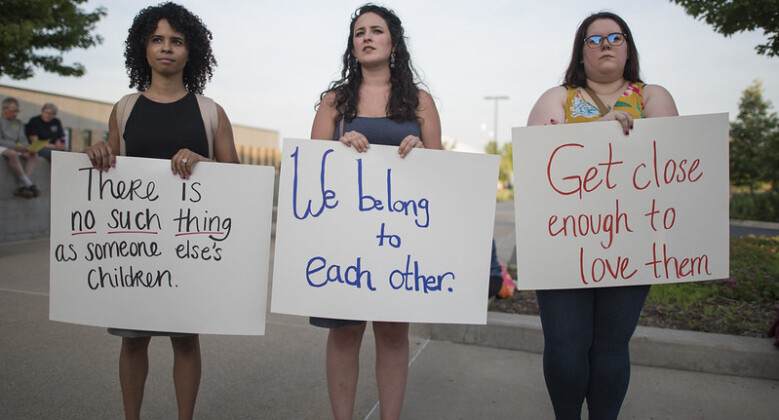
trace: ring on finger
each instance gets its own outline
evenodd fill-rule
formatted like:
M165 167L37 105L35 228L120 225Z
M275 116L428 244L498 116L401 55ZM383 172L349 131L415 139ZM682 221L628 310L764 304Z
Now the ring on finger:
M183 158L185 159L182 159L182 163L186 164L188 163L188 159L187 158Z

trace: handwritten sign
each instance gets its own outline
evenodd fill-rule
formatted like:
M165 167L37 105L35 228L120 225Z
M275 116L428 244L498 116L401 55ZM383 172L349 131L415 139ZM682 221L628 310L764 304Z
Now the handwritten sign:
M555 289L685 282L724 278L729 275L728 168L728 127L727 114L706 115L636 120L629 136L624 136L616 122L513 128L518 285L521 289Z
M396 147L372 145L367 153L359 153L338 142L285 139L282 156L271 311L282 313L346 319L407 322L485 323L498 165L498 156L415 149L404 158L399 157Z
M274 169L269 167L199 162L188 181L172 174L169 160L117 157L116 168L103 172L94 169L84 154L55 152L52 169L51 224L50 316L52 320L89 325L147 330L223 334L264 335L269 263Z

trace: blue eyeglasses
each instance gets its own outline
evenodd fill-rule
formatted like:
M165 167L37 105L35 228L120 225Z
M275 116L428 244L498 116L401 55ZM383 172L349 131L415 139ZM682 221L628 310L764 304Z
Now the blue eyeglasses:
M618 46L624 43L626 38L626 34L622 33L612 33L607 36L593 35L585 38L584 43L587 47L594 48L600 48L605 38L611 46Z

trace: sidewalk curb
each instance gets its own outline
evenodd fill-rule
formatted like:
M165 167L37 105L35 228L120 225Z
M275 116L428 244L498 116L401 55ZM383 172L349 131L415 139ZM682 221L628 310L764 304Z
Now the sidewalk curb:
M779 350L773 347L769 339L675 330L638 326L630 345L632 364L646 366L774 380L779 380ZM430 339L537 353L543 353L543 336L540 319L536 316L489 312L487 325L430 324Z
M775 222L760 221L748 220L742 220L730 219L730 225L744 227L763 229L772 230L779 230L779 223Z

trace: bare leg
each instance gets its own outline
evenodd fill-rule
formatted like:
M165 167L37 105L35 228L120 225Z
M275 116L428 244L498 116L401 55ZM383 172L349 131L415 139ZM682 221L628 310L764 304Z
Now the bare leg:
M148 347L151 337L141 337L137 338L123 338L119 363L119 373L125 412L125 418L128 420L138 420L140 417L140 413L144 392L144 388L149 366L148 361Z
M408 323L373 322L373 326L376 344L376 374L379 394L380 416L382 420L399 419L403 403L407 379L409 356Z
M23 169L19 158L15 150L11 149L6 149L2 154L8 161L9 168L12 172L17 178L25 173Z
M330 329L327 344L326 366L328 387L332 410L335 420L348 420L352 418L359 372L359 354L366 323L358 325L353 325Z
M179 420L192 420L201 377L201 355L198 335L185 337L171 337L171 341L174 353L174 359L173 376L179 415Z
M35 168L37 161L37 154L35 153L28 153L24 156L26 160L25 165L25 174L30 178L31 178Z

